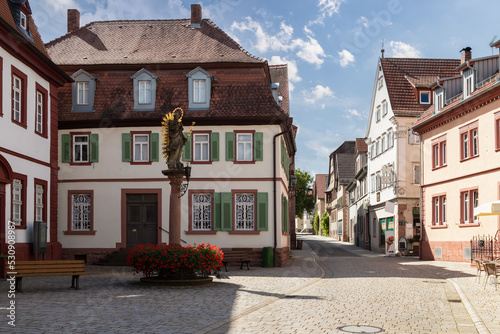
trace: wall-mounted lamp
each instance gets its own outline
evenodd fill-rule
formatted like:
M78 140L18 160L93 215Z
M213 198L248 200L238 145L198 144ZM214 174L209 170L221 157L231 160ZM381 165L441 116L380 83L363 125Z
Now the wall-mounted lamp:
M188 190L191 173L191 167L188 163L184 168L185 178L186 176L187 183L182 183L180 186L180 196L178 197L182 197L186 192Z
M297 177L295 175L291 175L289 179L289 193L291 198L295 196L296 187L297 181Z

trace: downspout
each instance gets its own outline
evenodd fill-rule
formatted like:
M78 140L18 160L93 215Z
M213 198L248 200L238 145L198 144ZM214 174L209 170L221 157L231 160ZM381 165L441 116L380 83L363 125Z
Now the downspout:
M276 265L276 259L277 237L277 196L276 191L277 193L276 178L276 138L288 132L289 131L283 131L273 136L273 189L274 199L273 212L274 225L273 227L274 231L274 235L273 258L273 267L277 266Z
M423 226L422 215L422 180L423 176L422 159L422 142L421 135L415 132L411 128L411 133L418 136L419 138L419 162L420 170L419 191L419 221L421 233L421 235L419 239L419 260L422 260L422 244L424 236L424 232L425 230Z

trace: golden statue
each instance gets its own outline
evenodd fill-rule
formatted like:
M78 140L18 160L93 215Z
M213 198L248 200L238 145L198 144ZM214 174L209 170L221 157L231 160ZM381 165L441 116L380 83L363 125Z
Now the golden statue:
M189 137L191 135L192 129L195 123L193 122L187 136L184 135L184 130L182 122L183 110L179 107L172 112L165 115L162 122L162 151L164 159L167 164L169 170L183 170L183 165L180 161L182 154L183 148ZM180 109L180 115L176 112Z

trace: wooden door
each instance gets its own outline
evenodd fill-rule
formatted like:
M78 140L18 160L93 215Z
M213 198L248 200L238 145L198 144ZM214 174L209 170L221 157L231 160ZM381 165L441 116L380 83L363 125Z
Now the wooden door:
M158 209L157 194L127 194L127 247L132 247L139 244L158 244Z

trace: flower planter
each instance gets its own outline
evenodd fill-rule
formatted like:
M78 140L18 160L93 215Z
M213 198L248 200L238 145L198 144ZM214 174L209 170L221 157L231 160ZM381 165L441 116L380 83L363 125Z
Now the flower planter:
M141 283L153 285L174 286L196 286L209 284L213 282L213 277L203 277L184 279L176 279L157 277L142 277L140 280Z

